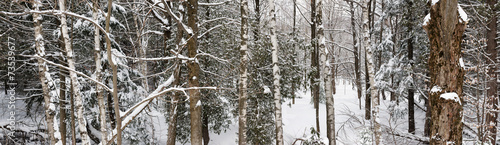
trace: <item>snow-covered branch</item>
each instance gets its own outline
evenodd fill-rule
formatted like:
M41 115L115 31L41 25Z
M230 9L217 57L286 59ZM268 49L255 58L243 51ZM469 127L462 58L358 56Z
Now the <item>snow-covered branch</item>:
M228 0L226 1L214 3L198 3L199 6L216 6L231 2L233 0Z

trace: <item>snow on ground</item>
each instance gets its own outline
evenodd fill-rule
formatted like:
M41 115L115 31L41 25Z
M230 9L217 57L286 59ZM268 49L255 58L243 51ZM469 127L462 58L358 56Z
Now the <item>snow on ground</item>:
M334 96L335 102L335 127L337 135L337 144L361 144L361 132L365 127L370 125L369 121L364 120L364 99L362 99L362 111L359 107L356 91L349 83L341 81L336 81L341 83L337 85L337 92ZM310 128L316 126L315 121L315 111L311 102L311 91L299 91L295 93L300 97L295 100L295 104L291 104L291 100L287 100L282 104L283 112L283 116L284 144L290 145L298 138L306 138L310 137ZM388 110L388 106L391 105L390 100L382 100L380 109L381 123L387 128L397 128L397 130L386 129L385 131L406 132L408 124L406 111L407 106L406 102L401 102L399 107L392 107L397 111ZM227 132L218 135L214 133L210 134L211 141L210 142L211 145L232 145L236 144L238 127L237 120L233 120L234 123L231 125ZM319 110L320 116L320 123L321 139L326 140L326 105L322 103ZM425 112L415 107L415 115L417 134L422 134L424 122ZM399 138L387 135L387 133L383 133L386 139L384 142L392 142L395 140L399 143L407 144L408 142ZM389 117L391 113L394 115L397 113L403 114L398 119ZM417 101L422 107L424 104Z

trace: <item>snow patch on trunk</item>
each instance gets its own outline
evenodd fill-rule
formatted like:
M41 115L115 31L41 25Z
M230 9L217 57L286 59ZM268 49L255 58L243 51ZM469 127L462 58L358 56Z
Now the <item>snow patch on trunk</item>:
M459 103L460 105L461 103L461 102L458 96L459 95L454 92L450 92L452 93L444 93L440 95L440 99L441 98L448 100L451 100Z

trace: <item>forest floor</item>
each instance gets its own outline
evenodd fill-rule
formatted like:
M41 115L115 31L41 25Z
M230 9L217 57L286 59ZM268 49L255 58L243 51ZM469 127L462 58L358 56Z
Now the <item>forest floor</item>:
M364 107L364 97L361 101L361 110L355 89L348 82L337 81L341 83L336 86L337 91L334 96L335 102L335 128L337 136L337 144L353 145L360 144L371 144L370 121L364 119L365 112ZM311 137L311 132L310 128L316 126L315 119L315 111L313 105L310 91L299 91L295 93L300 97L295 100L295 104L292 104L292 100L286 100L282 105L283 115L284 145L292 145L296 139L307 139ZM419 142L402 137L393 136L392 134L398 134L404 136L411 136L406 133L408 128L408 117L407 102L400 102L398 106L388 100L381 100L380 113L380 120L383 126L383 138L382 140L384 144L419 144ZM224 133L218 134L212 133L210 136L211 140L210 145L232 145L236 144L238 125L236 124L237 120L234 120L235 123L230 126L229 130ZM324 103L320 103L320 122L321 140L327 143L326 132L326 107ZM425 116L425 112L415 107L416 136L422 136ZM421 106L425 105L423 101L416 101ZM297 141L296 145L300 145L300 141Z

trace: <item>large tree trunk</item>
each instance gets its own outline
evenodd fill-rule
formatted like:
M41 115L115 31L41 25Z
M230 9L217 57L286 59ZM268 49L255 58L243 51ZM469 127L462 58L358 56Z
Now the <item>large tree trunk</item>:
M360 70L359 54L358 47L357 36L355 20L355 14L354 10L355 10L353 2L352 1L348 4L350 4L351 24L351 27L353 43L354 64L355 82L357 93L359 103L359 107L361 110L361 98L362 94Z
M362 14L364 23L363 24L363 47L365 48L366 54L366 61L368 62L367 66L368 70L370 85L370 93L373 107L372 108L372 118L371 118L373 126L374 136L374 141L376 145L380 144L381 130L379 122L379 115L378 117L379 109L379 99L377 86L375 82L375 70L374 65L373 52L370 48L371 42L370 44L369 32L368 9L365 7L369 5L368 0L364 0L363 3L364 6Z
M72 80L72 87L75 97L75 105L77 112L77 119L79 126L80 135L82 140L82 144L85 145L90 145L90 138L89 138L86 126L87 125L86 120L84 116L83 100L81 96L82 93L80 91L80 85L78 81L76 73L73 71L69 71L71 82ZM75 70L76 70L75 67L74 56L70 40L68 33L68 30L66 20L66 15L61 15L61 26L62 34L64 41L67 59L67 62L70 69ZM65 0L59 0L59 5L60 11L65 11Z
M462 118L463 112L462 103L462 92L464 71L460 64L461 50L460 44L462 40L462 36L467 22L466 14L458 5L457 0L441 0L436 3L431 5L430 14L425 19L423 24L430 41L430 55L429 59L430 85L432 88L429 94L429 105L431 112L430 144L445 144L449 143L458 144L462 144Z
M45 52L42 27L42 21L43 19L41 15L34 12L33 17L35 29L35 39L36 55L40 56L37 58L38 62L38 70L43 92L44 101L45 115L50 142L52 144L60 143L60 135L58 138L55 134L60 134L59 130L58 123L54 118L56 114L56 104L54 103L58 98L56 90L55 82L53 81L51 76L49 72L48 73L49 69L46 63L43 59L45 56ZM35 0L33 6L35 9L35 11L38 11L42 5L41 1Z
M270 23L269 29L271 37L272 49L272 53L273 75L273 85L274 91L275 113L275 120L276 145L283 145L283 137L282 116L281 102L280 81L280 72L278 64L278 53L279 47L277 37L275 33L276 25L275 7L274 0L268 0L270 15L271 19L269 23Z
M410 63L410 71L414 70L413 69L413 33L412 35L413 27L413 22L411 21L412 17L412 12L413 2L410 0L407 1L408 5L407 12L407 17L406 19L408 20L407 25L407 34L409 37L408 41L407 39L408 55L408 59ZM409 85L408 92L408 132L414 134L415 134L415 127L414 108L414 95L413 82Z
M486 51L489 57L486 61L489 67L488 72L487 81L488 79L487 85L488 87L487 92L487 96L488 109L487 107L488 112L486 115L486 120L485 124L487 125L487 129L485 137L482 141L488 141L492 144L496 143L497 122L498 114L497 109L498 111L498 107L497 80L496 68L497 58L497 49L496 51L497 43L497 34L496 36L497 30L497 16L495 8L495 4L497 3L497 0L487 0L487 2L490 7L490 15L491 13L490 19L487 25L488 29L486 32L487 42Z
M239 133L238 142L239 145L246 145L247 139L246 133L247 121L246 111L247 105L247 65L248 59L247 50L248 44L247 46L248 38L248 0L241 0L240 6L241 14L241 35L240 60L240 64L239 69L240 73L239 80L239 127L238 135Z
M190 89L189 92L190 109L191 139L191 144L196 145L202 145L202 128L201 109L200 90L196 89ZM188 25L192 30L192 34L188 34L190 39L189 39L187 44L188 52L188 58L195 58L197 53L197 48L198 26L197 20L198 0L188 0ZM191 60L188 64L189 73L188 76L188 81L189 87L199 87L199 63Z
M107 143L107 133L106 108L102 86L98 85L96 85L96 92L98 101L99 111L100 127L101 135L101 144L106 145ZM101 53L100 40L100 32L96 25L94 35L94 51L96 68L95 73L96 79L98 82L102 82L102 73L101 56L100 51ZM98 20L98 0L94 0L93 3L93 20L96 21Z
M321 76L324 80L325 84L324 86L325 90L326 105L327 127L327 131L326 129L329 145L336 145L335 134L334 109L334 101L333 97L331 76L330 74L331 68L327 58L329 54L328 50L326 47L326 39L324 33L324 27L322 21L323 5L323 0L319 0L317 5L318 9L317 19L317 23L319 26L318 32L319 42L320 58L320 62L322 67Z
M108 60L110 67L111 65L113 75L112 79L113 85L113 90L112 94L113 98L113 105L115 117L115 124L117 132L116 137L116 144L121 145L122 141L122 123L119 106L119 98L117 94L118 90L117 83L117 67L115 63L112 58L111 43L109 39L106 39L107 55ZM107 4L108 10L107 12L105 25L106 33L109 34L110 32L110 21L112 4L112 0L108 0Z

